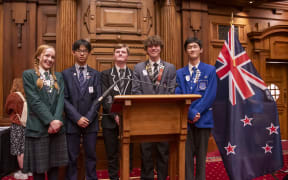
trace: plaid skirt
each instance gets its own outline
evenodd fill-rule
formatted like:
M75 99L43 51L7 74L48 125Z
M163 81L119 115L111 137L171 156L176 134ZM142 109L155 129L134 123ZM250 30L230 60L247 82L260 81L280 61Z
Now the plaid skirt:
M44 173L53 167L65 166L68 162L68 158L66 138L65 134L52 134L54 135L50 135L47 137L41 137L37 138L31 137L25 137L24 161L23 166L23 170L21 170L25 173L31 172L40 173Z
M24 147L25 137L24 135L25 131L25 127L19 125L14 123L11 124L10 141L10 154L16 156L24 153Z

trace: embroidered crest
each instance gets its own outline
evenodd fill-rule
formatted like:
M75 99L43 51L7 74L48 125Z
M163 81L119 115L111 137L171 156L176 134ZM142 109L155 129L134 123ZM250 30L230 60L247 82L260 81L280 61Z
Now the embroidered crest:
M185 77L186 81L190 81L190 75L186 75Z
M198 84L198 88L201 90L206 90L206 89L208 85L208 80L199 80Z

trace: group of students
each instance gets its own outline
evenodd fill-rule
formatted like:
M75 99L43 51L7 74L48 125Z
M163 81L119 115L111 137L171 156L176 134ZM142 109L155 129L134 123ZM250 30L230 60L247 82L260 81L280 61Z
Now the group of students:
M201 41L195 37L186 39L184 47L189 59L188 65L176 71L175 66L161 59L160 55L163 43L159 36L150 36L144 42L144 48L149 58L147 61L136 64L133 70L127 67L129 52L128 45L120 44L115 47L113 52L114 66L100 73L87 65L87 60L91 50L91 44L87 41L82 39L75 42L72 47L72 51L75 58L75 65L61 72L54 72L55 58L55 49L47 44L39 46L34 56L34 69L24 71L23 78L24 95L27 102L26 112L25 145L21 144L21 149L13 154L23 157L24 152L24 162L18 162L24 173L32 172L35 180L44 180L46 172L49 180L58 179L58 167L67 165L66 180L77 180L77 161L81 143L85 153L85 168L86 180L97 180L96 167L96 141L99 128L98 121L100 104L103 108L102 124L104 141L107 156L109 179L114 180L119 179L119 142L118 137L121 114L111 113L111 106L113 102L113 97L117 95L138 94L199 94L203 96L191 104L187 117L188 129L186 147L185 175L186 180L199 179L205 179L205 161L210 131L213 126L212 108L211 107L216 95L217 81L215 67L204 63L200 61L200 56L203 50ZM154 162L152 154L156 150L156 162L157 180L166 180L168 173L169 143L165 142L149 143L140 143L141 153L141 180L154 180ZM19 122L24 111L24 104L16 113L12 106L7 105L6 111L14 116L10 119L19 119L14 120L11 129L11 135L17 133L14 126L22 126ZM113 90L99 103L98 98L114 84ZM196 156L196 175L194 178L194 156ZM132 159L130 159L130 170L132 170ZM25 128L21 127L23 137ZM175 89L166 88L164 87L175 87Z

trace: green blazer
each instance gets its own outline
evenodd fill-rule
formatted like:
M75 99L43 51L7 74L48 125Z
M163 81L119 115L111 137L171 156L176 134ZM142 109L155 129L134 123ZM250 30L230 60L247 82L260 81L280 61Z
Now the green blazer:
M57 82L59 86L59 91L54 88L51 95L48 94L45 88L39 89L36 84L38 77L36 74L35 70L31 69L23 72L23 82L26 98L28 110L28 114L27 119L25 136L32 137L43 137L48 136L48 130L51 120L59 120L63 122L63 125L58 133L64 133L64 123L62 117L64 105L64 82L61 73L56 72L55 74L57 79Z

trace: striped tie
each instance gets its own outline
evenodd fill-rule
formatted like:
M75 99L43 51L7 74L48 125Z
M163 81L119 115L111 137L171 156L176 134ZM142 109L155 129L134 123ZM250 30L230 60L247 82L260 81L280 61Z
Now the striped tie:
M47 71L45 72L44 73L46 84L45 82L44 86L49 95L51 93L51 89L49 88L51 88L51 84L49 83L51 83L50 78L50 76L48 72ZM49 87L47 84L48 82L50 85Z
M154 68L153 79L154 84L157 80L158 74L159 73L158 68L158 64L156 63L153 64Z
M120 91L120 93L123 94L124 92L124 87L125 89L124 85L125 87L124 83L125 83L123 79L120 81L120 87L119 85ZM124 78L125 74L124 76L125 70L126 69L121 69L119 70L120 74L120 78Z
M196 78L195 80L197 72L197 68L196 67L192 67L192 72L193 70L192 75L192 79L191 77L192 81L192 82L196 83Z
M80 87L82 87L85 81L83 72L84 68L85 67L79 67L79 79Z

